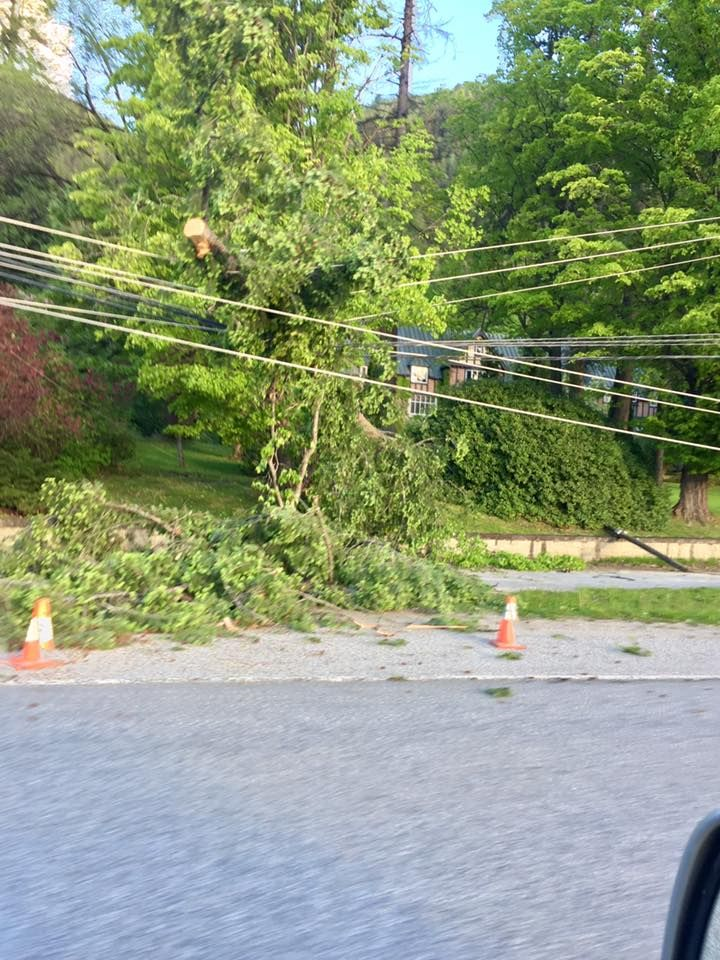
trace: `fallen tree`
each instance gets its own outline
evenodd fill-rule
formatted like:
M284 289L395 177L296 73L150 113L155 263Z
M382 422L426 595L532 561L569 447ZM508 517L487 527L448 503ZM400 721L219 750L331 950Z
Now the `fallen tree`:
M182 641L207 641L218 635L254 625L284 624L307 629L324 620L357 622L348 611L410 608L446 612L477 608L487 602L491 591L480 580L445 565L398 551L385 543L355 543L328 524L317 505L303 512L290 508L266 508L253 517L239 519L155 509L150 511L110 502L99 484L71 483L48 479L40 492L44 512L34 517L12 550L0 556L0 629L17 644L22 640L32 602L40 594L51 596L60 643L84 646L111 646L119 637L150 633L168 635Z

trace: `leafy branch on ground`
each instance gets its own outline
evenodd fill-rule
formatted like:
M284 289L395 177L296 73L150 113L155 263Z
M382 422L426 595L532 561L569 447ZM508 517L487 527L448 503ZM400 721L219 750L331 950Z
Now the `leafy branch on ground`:
M111 646L119 635L148 633L170 635L181 641L206 641L233 628L280 623L308 630L316 623L350 621L351 609L389 610L411 608L449 613L455 610L476 610L488 602L491 590L479 580L440 562L407 554L384 543L357 543L332 528L316 507L303 513L293 508L268 507L253 517L240 519L159 509L128 512L129 505L110 503L101 484L47 480L40 491L44 512L34 517L11 551L0 556L0 577L9 580L0 597L0 628L16 645L21 640L33 600L42 592L52 598L59 642L84 646Z

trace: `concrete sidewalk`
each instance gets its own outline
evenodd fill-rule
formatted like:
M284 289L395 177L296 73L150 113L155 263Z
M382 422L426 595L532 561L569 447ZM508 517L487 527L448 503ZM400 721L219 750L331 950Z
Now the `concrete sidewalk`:
M505 659L491 644L497 625L489 620L473 630L463 631L424 626L419 616L393 614L374 621L375 629L342 630L325 628L311 635L279 629L253 630L203 646L181 646L157 637L110 651L66 652L71 662L64 668L19 674L4 665L0 666L0 681L10 684L103 683L226 681L244 682L305 680L326 682L399 680L478 679L498 684L519 679L720 679L720 631L714 627L625 623L616 621L531 621L518 624L518 638L527 648L519 659ZM650 653L644 657L621 651L622 647L637 645Z

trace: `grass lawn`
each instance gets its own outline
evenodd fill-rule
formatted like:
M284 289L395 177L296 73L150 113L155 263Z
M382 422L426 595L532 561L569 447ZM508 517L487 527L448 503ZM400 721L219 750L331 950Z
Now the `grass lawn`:
M539 522L520 519L507 520L486 515L467 506L448 505L447 510L449 515L460 523L467 534L535 534L556 535L560 534L577 535L597 535L603 532L598 530L587 530L577 527L558 528ZM709 504L714 520L710 525L686 524L669 516L667 522L661 527L653 529L635 529L627 532L641 536L691 537L720 539L720 486L715 486L710 489ZM665 486L668 500L668 513L672 505L677 501L679 493L679 484L667 482Z
M529 618L622 620L648 622L685 622L693 624L720 625L720 589L710 588L625 590L621 589L583 589L573 592L528 591L518 595L521 616Z
M230 459L230 449L208 442L194 441L185 443L186 466L184 470L178 467L175 442L159 438L138 440L135 457L117 471L106 473L101 479L112 498L148 507L161 506L183 510L199 510L210 511L220 515L229 515L238 511L245 513L254 509L257 497L251 487L255 478L244 473L240 465Z

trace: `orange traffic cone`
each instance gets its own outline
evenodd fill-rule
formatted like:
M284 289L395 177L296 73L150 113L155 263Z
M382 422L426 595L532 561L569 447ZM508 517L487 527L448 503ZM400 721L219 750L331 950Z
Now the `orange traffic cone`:
M507 596L506 602L505 612L500 624L496 638L491 644L500 650L525 650L525 646L518 644L516 640L514 623L518 621L518 615L517 602L516 598L512 596Z
M49 598L40 598L34 603L30 624L28 628L24 645L21 652L8 658L8 662L17 670L32 670L62 666L65 662L52 656L55 651L54 637L50 602Z

